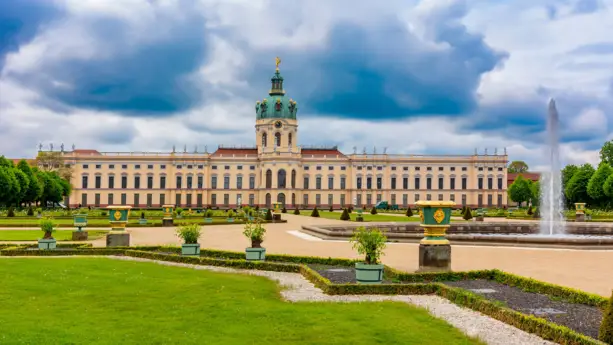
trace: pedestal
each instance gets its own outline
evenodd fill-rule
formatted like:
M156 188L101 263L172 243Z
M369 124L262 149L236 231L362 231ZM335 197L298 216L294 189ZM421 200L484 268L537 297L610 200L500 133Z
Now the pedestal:
M107 234L106 239L106 246L109 247L129 247L130 245L130 235L128 232L124 231L111 231Z
M75 241L84 241L88 240L88 232L86 231L73 231L72 234L72 240Z
M476 221L483 222L484 220L484 216L480 215L479 215L477 216L476 217Z
M585 214L583 213L577 213L575 216L575 222L585 222Z
M163 218L162 221L162 225L165 227L170 227L174 226L174 223L172 218Z
M449 244L445 245L436 245L420 244L419 249L419 272L426 272L449 271L451 270L451 247Z

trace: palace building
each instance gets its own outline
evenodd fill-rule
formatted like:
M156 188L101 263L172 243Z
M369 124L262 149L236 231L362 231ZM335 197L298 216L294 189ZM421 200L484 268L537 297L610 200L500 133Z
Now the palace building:
M402 208L414 205L417 200L451 200L460 205L475 207L501 207L507 205L507 154L495 154L449 155L402 155L383 153L376 154L342 153L335 147L309 147L299 145L298 103L286 95L277 61L277 66L268 96L255 104L255 147L219 147L213 152L188 152L185 147L181 153L174 149L170 152L101 152L91 149L76 149L60 152L65 164L72 166L73 192L66 202L72 207L83 206L102 207L119 204L142 208L155 207L170 203L185 208L215 207L234 208L239 205L268 206L278 201L288 208L301 207L339 208L354 205L371 206L382 200Z

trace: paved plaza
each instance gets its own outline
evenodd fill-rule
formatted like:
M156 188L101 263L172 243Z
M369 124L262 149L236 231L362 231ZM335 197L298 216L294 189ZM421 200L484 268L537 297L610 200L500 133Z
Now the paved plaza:
M553 283L575 288L609 297L613 288L613 275L608 273L613 271L613 250L582 250L471 246L452 246L452 269L456 271L480 269L497 269ZM359 258L349 242L342 241L325 241L313 238L305 239L289 233L293 230L299 230L303 224L348 224L344 221L283 214L288 223L270 224L266 225L267 231L263 246L267 248L267 253L305 255L327 257L338 257ZM202 247L225 250L242 251L249 243L242 233L244 225L228 225L216 226L204 226L203 235L200 241ZM407 271L415 271L418 267L418 244L410 243L390 243L385 251L382 262L395 268ZM152 227L150 228L130 228L132 245L181 245L180 239L176 237L174 228ZM105 238L93 241L94 246L105 246Z

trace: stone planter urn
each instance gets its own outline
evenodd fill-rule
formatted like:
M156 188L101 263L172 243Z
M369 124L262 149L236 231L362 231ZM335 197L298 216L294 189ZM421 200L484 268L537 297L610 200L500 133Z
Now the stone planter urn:
M140 218L139 220L139 224L142 225L146 225L147 223L147 219L145 218Z
M188 244L182 244L182 250L181 255L186 256L199 256L200 254L200 245L201 244L197 243L190 244L192 243Z
M113 206L115 205L106 207L109 211L109 219L111 226L111 231L107 234L106 239L107 247L128 247L130 244L130 234L127 232L126 227L129 220L130 211L132 207L130 206Z
M164 212L162 225L165 227L170 227L174 226L173 217L174 205L163 205L163 212Z
M234 222L234 218L227 218L227 222L230 223Z
M577 222L584 222L585 220L585 207L586 203L576 203L574 204L576 209L575 220Z
M450 225L451 212L453 207L455 206L455 202L449 201L419 201L415 204L420 208L420 218L421 222L420 226L424 229L424 238L420 241L419 254L419 271L449 271L451 268L451 247L446 237L446 232Z
M384 265L380 264L367 264L359 262L355 264L356 278L357 283L362 284L379 284L382 282L383 278Z
M261 247L261 242L259 241L252 241L252 246L248 248L246 248L246 260L251 261L260 261L265 260L265 257L266 249Z
M73 218L73 223L76 228L77 226L77 230L72 232L72 240L75 241L86 241L88 238L88 233L87 231L83 231L83 227L87 227L87 214L76 214Z
M54 238L50 238L48 239L39 239L38 242L38 249L43 250L57 249L56 248L56 241Z

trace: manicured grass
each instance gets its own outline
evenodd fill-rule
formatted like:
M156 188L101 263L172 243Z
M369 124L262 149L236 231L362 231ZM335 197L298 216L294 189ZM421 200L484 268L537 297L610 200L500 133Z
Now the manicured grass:
M43 232L39 230L0 230L0 241L35 241L43 237ZM72 241L72 234L73 230L58 230L53 233L53 237L58 241ZM88 230L88 240L92 240L97 239L107 234L109 232L105 230Z
M186 268L170 267L149 263L118 261L105 258L1 258L0 271L2 286L0 293L0 306L8 312L0 313L0 342L39 344L45 343L64 344L225 344L418 344L441 345L482 343L466 336L445 322L431 317L426 311L398 302L370 303L290 303L281 301L277 284L263 277L217 273Z
M373 215L369 211L362 214L365 222L417 222L420 220L418 216L409 217L403 216L385 215L381 214ZM342 213L340 212L334 212L318 210L321 218L334 219L339 220ZM313 210L301 210L300 214L304 216L310 216ZM350 215L352 221L354 221L358 214L355 209Z
M38 226L40 219L33 217L32 218L26 217L2 217L0 220L0 227L23 226L31 226L33 227ZM188 218L175 218L174 220L175 224L186 223L200 223L204 225L211 224L229 224L226 218L212 218L212 223L208 223L204 222L204 217L190 217ZM110 223L108 219L88 219L88 226L101 227L110 227ZM57 226L64 227L73 227L74 222L72 218L55 218L54 221ZM162 224L162 218L157 219L147 219L147 225L142 226L150 226L158 224ZM138 218L130 218L128 224L139 224ZM242 223L238 218L234 218L234 223Z

